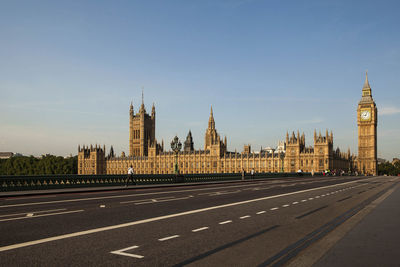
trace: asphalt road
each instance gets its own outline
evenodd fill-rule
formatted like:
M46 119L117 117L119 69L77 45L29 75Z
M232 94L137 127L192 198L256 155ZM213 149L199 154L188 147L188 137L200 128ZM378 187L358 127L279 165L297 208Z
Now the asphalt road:
M381 195L398 181L391 177L330 177L308 178L295 177L282 179L249 181L239 183L146 189L123 189L114 191L21 197L0 198L0 266L183 266L264 266L284 264L295 258L298 252L306 250L314 242L364 206Z

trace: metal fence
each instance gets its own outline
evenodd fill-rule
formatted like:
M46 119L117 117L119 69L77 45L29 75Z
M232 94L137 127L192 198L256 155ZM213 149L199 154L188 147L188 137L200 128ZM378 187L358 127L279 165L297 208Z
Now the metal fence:
M0 176L0 191L40 190L62 188L85 187L119 186L124 185L127 177L127 175L37 175L33 176ZM187 183L196 183L218 181L227 181L242 180L242 174L238 173L217 173L215 174L191 174L179 175L177 176L173 174L137 174L133 176L137 185L160 184ZM295 177L300 175L296 173L255 173L253 177L249 174L246 173L245 180L269 178ZM302 177L311 177L311 173L303 173ZM314 176L322 176L322 173L315 173Z

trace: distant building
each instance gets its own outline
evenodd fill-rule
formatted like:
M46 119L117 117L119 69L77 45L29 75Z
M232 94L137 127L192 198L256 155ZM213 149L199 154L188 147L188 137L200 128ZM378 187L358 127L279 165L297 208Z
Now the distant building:
M12 152L0 152L0 159L7 159L13 157L14 153Z
M377 158L378 165L383 164L387 162L387 160L381 158Z
M243 169L247 172L253 169L257 172L295 172L300 169L306 172L321 172L325 170L332 170L357 171L362 174L376 175L377 165L377 109L372 96L367 75L362 91L362 100L358 103L357 114L358 136L358 157L350 154L350 150L343 152L338 148L333 148L333 132L322 134L314 131L313 146L306 146L305 135L298 132L289 134L287 131L285 141L280 141L276 149L268 148L257 153L251 152L251 144L245 145L242 153L227 151L227 138L221 138L216 129L212 107L205 135L204 150L194 150L192 135L190 131L184 143L184 151L178 152L178 163L180 172L184 174L195 173L240 173ZM153 103L151 114L147 113L143 101L137 114L131 103L129 111L129 154L122 153L120 158L115 156L112 149L107 157L104 147L89 145L91 146L78 147L78 174L126 174L128 167L132 165L136 174L174 174L175 153L171 151L164 151L164 143L158 143L155 137L155 125L156 111Z
M243 169L247 172L253 169L257 172L296 172L299 168L306 172L321 172L327 169L353 170L354 156L350 155L350 151L343 153L338 149L333 150L333 134L327 131L325 136L314 132L314 147L305 147L305 135L298 133L286 134L286 140L278 143L277 149L268 148L256 153L251 151L251 144L245 145L242 153L227 151L227 138L222 139L216 130L213 112L211 107L208 127L205 133L205 141L204 150L194 150L192 134L189 130L185 143L183 151L179 152L178 159L179 171L184 174L193 173L240 173ZM153 105L151 117L147 114L143 104L138 114L134 114L132 105L130 109L131 134L130 143L131 153L127 156L123 153L117 158L110 149L110 154L106 157L105 147L91 146L78 147L78 174L125 174L131 164L137 174L159 174L174 173L175 152L165 152L163 143L159 144L154 137L155 117L155 109Z

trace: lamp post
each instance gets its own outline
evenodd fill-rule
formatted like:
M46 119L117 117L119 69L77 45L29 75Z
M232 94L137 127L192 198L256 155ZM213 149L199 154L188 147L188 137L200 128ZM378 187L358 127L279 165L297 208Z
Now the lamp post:
M171 148L175 153L175 164L174 171L177 176L179 173L178 158L178 154L182 147L182 145L177 136L175 136L173 140L171 142Z

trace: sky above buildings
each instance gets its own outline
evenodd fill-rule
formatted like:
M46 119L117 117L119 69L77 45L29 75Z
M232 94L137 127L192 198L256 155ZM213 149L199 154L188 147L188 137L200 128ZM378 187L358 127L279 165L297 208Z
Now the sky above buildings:
M324 133L326 129L333 130L335 146L357 153L357 134L356 111L367 69L373 97L378 107L378 157L389 159L400 156L400 33L400 1L257 1L245 0L217 1L2 1L0 12L0 151L18 152L27 155L55 154L64 156L77 153L78 144L90 144L113 145L116 153L128 152L129 104L133 101L135 112L139 110L143 86L145 106L150 113L153 101L156 107L156 136L159 142L163 139L167 149L176 133L183 142L190 128L193 135L195 149L202 149L210 111L212 105L217 129L221 137L228 136L228 150L242 151L244 144L251 144L254 151L267 146L275 147L278 141L284 139L287 131L305 132L307 145L312 145L314 129Z

